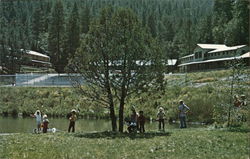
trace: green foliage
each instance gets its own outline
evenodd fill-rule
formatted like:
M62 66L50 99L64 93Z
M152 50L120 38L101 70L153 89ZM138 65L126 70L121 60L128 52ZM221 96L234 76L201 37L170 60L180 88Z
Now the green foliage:
M67 53L66 55L64 51L63 53L64 47L65 34L64 13L63 4L60 0L55 3L52 10L50 23L49 27L48 46L48 50L51 57L51 62L57 72L64 72L64 68L67 64Z

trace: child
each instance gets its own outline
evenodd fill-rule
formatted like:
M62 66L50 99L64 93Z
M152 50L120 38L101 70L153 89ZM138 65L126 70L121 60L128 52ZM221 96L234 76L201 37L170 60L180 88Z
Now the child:
M145 130L144 126L145 122L145 118L143 114L143 111L139 111L138 124L139 122L139 130L141 134L143 132L144 134Z
M47 133L47 132L49 121L47 118L47 115L43 115L43 133Z
M69 133L72 127L72 132L75 132L75 122L77 118L76 114L76 110L74 108L71 112L71 115L69 119L70 121L68 131Z
M161 106L158 111L157 116L159 123L159 130L161 130L161 124L164 132L165 130L164 126L165 126L164 122L165 114L164 110Z
M40 110L37 110L34 115L32 113L31 116L35 118L36 118L37 129L37 133L39 133L41 130L41 126L42 118Z

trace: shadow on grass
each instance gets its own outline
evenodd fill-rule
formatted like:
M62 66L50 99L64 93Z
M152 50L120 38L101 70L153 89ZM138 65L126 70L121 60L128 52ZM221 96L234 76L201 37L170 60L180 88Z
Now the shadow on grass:
M230 129L229 127L227 131L231 132L235 132L248 133L250 132L250 128L236 127L231 127Z
M119 138L123 138L138 139L142 138L146 139L153 138L159 136L170 136L170 132L154 132L138 133L123 133L108 131L103 131L105 132L100 132L84 133L80 133L74 134L75 137L86 138L94 138L92 139L101 138L112 139Z

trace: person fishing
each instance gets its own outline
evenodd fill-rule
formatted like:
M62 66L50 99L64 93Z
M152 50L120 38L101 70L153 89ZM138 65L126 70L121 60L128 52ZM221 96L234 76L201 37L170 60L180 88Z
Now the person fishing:
M37 132L38 134L41 130L41 128L42 118L40 110L37 110L35 113L30 115L31 117L36 118Z
M74 109L72 109L71 114L69 118L70 124L69 122L68 132L70 132L72 128L72 133L73 132L75 132L75 122L77 118L76 114L76 110Z

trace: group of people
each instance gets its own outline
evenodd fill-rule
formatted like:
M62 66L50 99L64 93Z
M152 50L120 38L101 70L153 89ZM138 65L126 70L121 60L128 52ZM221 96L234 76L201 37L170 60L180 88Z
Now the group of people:
M47 116L45 113L42 117L41 111L40 113L40 110L38 110L33 114L31 114L31 116L37 119L36 120L37 129L35 129L35 132L39 133L41 132L41 128L43 133L47 133L49 121Z
M49 122L48 118L46 114L42 115L41 111L39 110L38 109L35 113L30 115L30 116L35 118L36 120L36 124L37 128L35 130L34 128L34 133L39 133L41 132L46 133L48 132L48 128ZM69 117L69 121L70 121L69 123L68 132L75 132L75 122L77 118L76 114L76 110L74 109L72 109L72 110ZM55 127L54 129L53 127L52 132L56 131Z
M137 114L134 105L131 109L132 113L129 121L128 119L124 120L127 122L128 128L128 132L135 132L139 131L140 133L144 133L145 131L145 121L146 119L144 115L142 110L139 111L139 114ZM180 102L179 100L179 105L178 107L180 123L180 128L187 128L186 119L187 113L190 109L182 100ZM165 131L165 121L166 115L163 107L160 107L157 113L157 117L156 121L160 122L159 123L159 127L158 125L159 131Z
M146 119L142 110L139 111L139 115L136 111L134 105L131 109L132 112L130 117L125 119L125 122L127 122L128 128L128 133L140 131L138 132L143 133L145 132L145 123ZM46 114L42 115L39 109L34 113L36 114L31 114L32 117L36 118L37 129L37 133L41 132L41 127L43 133L47 133L49 121ZM186 105L185 105L183 101L181 100L178 107L179 113L180 124L180 128L185 128L187 127L186 120L186 116L187 112L191 109ZM157 117L156 121L160 122L159 123L159 130L161 131L165 131L165 121L166 115L163 107L160 107L157 113ZM76 116L77 111L73 108L72 110L68 117L69 121L68 133L69 132L75 132L75 122L77 119L77 114Z

